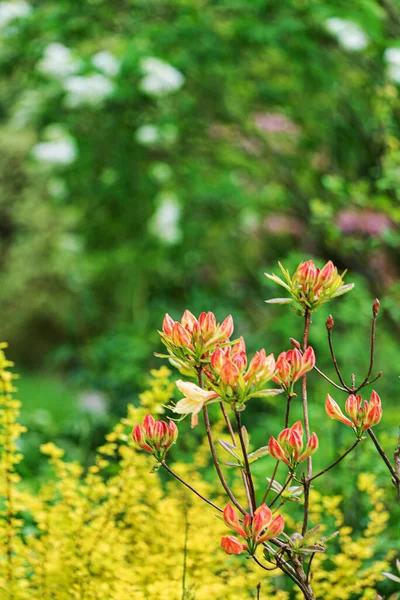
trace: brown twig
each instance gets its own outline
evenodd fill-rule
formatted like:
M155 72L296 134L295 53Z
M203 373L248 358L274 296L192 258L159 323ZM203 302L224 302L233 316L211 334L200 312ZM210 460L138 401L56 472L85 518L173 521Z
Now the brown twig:
M392 476L392 481L398 490L400 486L400 478L380 444L378 440L372 430L368 428L367 432L371 438L378 452L382 458L389 470Z
M270 479L270 481L262 499L261 504L262 504L267 501L266 500L271 489L279 466L280 461L276 461L276 463L273 471L272 476Z
M327 328L328 338L328 342L332 359L336 372L341 383L346 390L346 391L351 392L351 391L344 381L339 368L334 350L333 345L332 338L331 329Z
M250 500L249 506L250 514L252 515L257 506L256 498L255 493L253 481L251 473L250 466L248 459L246 447L244 442L242 428L240 412L235 410L235 414L238 428L238 433L244 460L245 469L244 469L247 482L249 490Z
M310 482L319 477L328 471L336 465L342 460L360 443L361 439L360 437L347 451L327 467L315 475L310 478L309 481Z
M309 481L312 475L312 459L310 455L307 460L307 478L303 476L304 498L304 513L302 531L302 535L304 535L307 529L309 508L309 489L310 485ZM302 381L303 416L307 443L310 438L310 432L307 397L307 375L305 374L302 379ZM311 322L310 313L308 309L305 310L305 320L303 340L303 351L305 351L308 345L308 340L309 330Z
M164 461L160 463L172 476L189 489L200 498L205 502L220 512L223 512L223 510L211 501L204 496L183 479L176 473L175 473Z

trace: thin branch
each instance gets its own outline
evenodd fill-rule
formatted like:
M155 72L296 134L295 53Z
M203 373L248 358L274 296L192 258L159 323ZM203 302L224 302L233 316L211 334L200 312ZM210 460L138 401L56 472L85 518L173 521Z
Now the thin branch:
M247 452L243 437L241 420L240 411L235 411L236 418L238 429L239 438L243 455L245 468L245 473L248 484L251 501L249 507L251 516L257 505L255 493L254 486L247 454Z
M273 471L272 476L270 479L270 481L262 499L261 504L262 504L267 501L266 500L270 491L276 476L277 470L279 466L280 461L276 461L276 463Z
M357 392L367 383L372 371L374 362L375 342L375 333L377 316L378 312L374 310L373 311L371 330L370 355L370 360L369 364L368 371L362 383L357 389Z
M291 481L293 477L293 474L290 474L287 479L287 480L283 486L282 488L269 505L270 508L274 505L276 501L280 498L282 494L285 490Z
M244 516L246 512L234 496L229 487L222 472L217 456L215 446L212 438L211 427L207 407L203 405L203 412L205 427L210 449L212 456L214 464L216 470L222 486L226 492L228 496L232 502ZM202 369L201 366L198 370L198 375L199 387L203 388L203 378Z
M199 492L188 483L185 481L176 473L163 461L160 464L176 479L190 490L205 502L207 503L220 512L223 512L223 509L222 509L215 504L210 500L208 499Z
M236 447L236 442L234 433L233 428L226 410L225 406L223 402L220 402L220 406L227 426L233 443Z
M307 584L310 583L311 565L313 560L316 553L314 552L311 556L309 561L306 576L306 582Z
M204 406L203 411L205 426L211 452L216 471L220 480L222 486L226 492L228 496L232 502L244 516L247 513L234 496L227 483L222 472L216 453L215 446L212 438L210 422L206 406Z
M292 395L288 395L287 397L287 401L285 417L285 429L288 428L290 412L290 408L291 402L293 396Z
M221 402L220 405L223 415L231 437L232 442L235 448L237 448L236 438L230 420L223 402ZM250 508L252 504L250 493L250 490L248 484L245 472L241 468L241 474L246 495L249 506Z
M302 531L302 535L304 535L307 529L309 509L309 489L310 485L309 481L312 475L312 459L310 455L307 459L307 478L303 476L304 498L304 513ZM304 374L302 380L303 416L307 443L310 439L310 432L307 397L307 375ZM310 313L308 309L305 310L305 320L303 340L303 352L305 351L308 345L308 337L310 325L311 324Z
M314 365L314 370L327 381L333 386L341 391L346 392L350 391L348 389L338 385L325 374L318 368L315 366Z
M362 438L358 438L354 444L342 455L327 467L309 479L310 482L319 477L328 471L336 465L342 460L360 443L361 439Z
M346 391L351 392L351 390L346 384L344 381L339 368L334 350L333 346L331 330L327 328L329 346L332 359L335 369L341 383L346 390Z
M392 476L395 483L396 487L398 487L400 483L400 478L397 474L386 454L384 451L375 435L371 429L368 429L367 432L371 438L378 452L382 458L389 470Z

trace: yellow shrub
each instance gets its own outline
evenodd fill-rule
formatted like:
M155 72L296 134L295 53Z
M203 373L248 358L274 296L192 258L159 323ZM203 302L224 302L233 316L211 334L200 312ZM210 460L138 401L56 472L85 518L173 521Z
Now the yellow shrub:
M133 449L127 431L149 411L160 413L172 390L165 367L152 373L151 389L141 396L140 408L129 407L128 416L114 428L99 451L96 462L86 473L78 463L63 461L63 451L50 442L40 448L53 466L55 476L43 485L37 493L31 492L17 476L16 467L21 458L16 444L23 429L18 423L19 402L12 398L12 377L4 353L0 348L0 540L2 559L0 563L0 589L8 600L120 600L126 598L132 600L236 600L256 597L256 584L262 580L261 599L288 600L290 586L278 572L265 573L251 561L241 557L228 557L219 547L220 534L226 534L226 528L213 509L173 480L163 490L157 473L151 473L153 459ZM360 477L360 489L369 490L373 508L370 515L370 524L361 540L352 541L349 529L344 527L338 499L313 494L314 517L325 511L335 517L340 528L340 553L335 556L317 555L314 560L316 597L327 599L348 598L350 593L363 594L365 590L372 590L382 570L389 568L386 562L377 563L373 568L362 570L364 560L372 556L377 535L384 529L388 515L382 510L380 494L369 475ZM204 443L198 450L192 464L173 465L176 472L188 479L199 490L220 505L225 502L213 486L202 479L199 474L207 462L207 451ZM334 570L325 570L328 561L334 564ZM371 598L369 591L359 598Z

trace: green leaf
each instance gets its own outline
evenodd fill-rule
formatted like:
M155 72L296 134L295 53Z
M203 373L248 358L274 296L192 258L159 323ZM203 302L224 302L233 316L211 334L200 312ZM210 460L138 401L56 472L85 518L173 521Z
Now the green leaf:
M333 293L331 297L334 298L342 295L353 289L355 284L354 283L350 283L342 286L335 292Z
M249 447L249 438L247 430L245 426L243 424L241 428L242 437L243 439L246 452L247 453L248 453Z
M279 304L283 305L284 304L288 304L293 302L293 298L276 298L268 300L267 300L264 302L271 304Z
M267 389L265 390L260 390L249 395L247 399L254 398L261 398L278 395L284 392L280 389Z
M268 448L269 447L265 446L260 448L249 454L248 453L248 457L249 463L252 463L259 459L268 454Z
M271 274L265 273L265 276L272 281L283 287L289 291L291 289L289 285L285 283L282 279L273 274Z

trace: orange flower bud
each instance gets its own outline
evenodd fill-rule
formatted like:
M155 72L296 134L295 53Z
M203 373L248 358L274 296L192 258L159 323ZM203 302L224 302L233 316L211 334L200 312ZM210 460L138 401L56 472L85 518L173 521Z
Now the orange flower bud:
M380 306L380 302L378 298L376 298L373 304L373 315L376 316L378 314Z
M283 450L280 445L275 438L271 436L269 441L268 444L268 450L270 455L277 460L281 460L282 461L289 466L290 464L286 457L286 453Z
M234 554L238 555L242 553L247 547L246 545L240 543L240 542L236 537L232 536L223 536L221 539L221 546L225 551L226 553L230 555Z
M257 542L260 543L278 536L283 532L285 524L282 515L278 515L271 523L263 534L258 538Z
M173 326L175 322L168 314L166 314L163 321L162 329L165 334L171 337Z
M305 452L299 457L299 462L301 462L313 454L318 450L319 443L317 435L313 432L307 444Z
M221 336L223 336L223 339L229 339L231 336L233 332L234 328L234 324L233 319L231 315L229 315L222 323L220 327Z
M234 387L240 375L240 372L237 366L229 359L226 359L221 369L219 374L222 381L227 385Z
M223 518L226 525L231 529L239 533L242 537L246 538L246 534L244 530L241 526L239 522L239 518L234 508L231 504L227 504L223 511Z
M325 408L328 416L332 419L337 420L342 422L349 427L353 427L353 423L349 419L345 417L341 410L339 406L329 394L328 394L326 398Z
M218 372L222 367L226 358L226 350L221 348L217 348L211 355L210 360L211 365L214 370Z
M155 421L151 414L146 414L146 415L143 420L143 426L145 431L148 438L150 438L153 436L153 432L155 424Z
M191 339L189 334L179 322L175 322L173 326L172 333L172 340L175 345L179 347L183 347L192 348Z
M189 310L185 310L182 318L181 321L182 326L190 333L192 333L195 326L199 324L196 318Z

